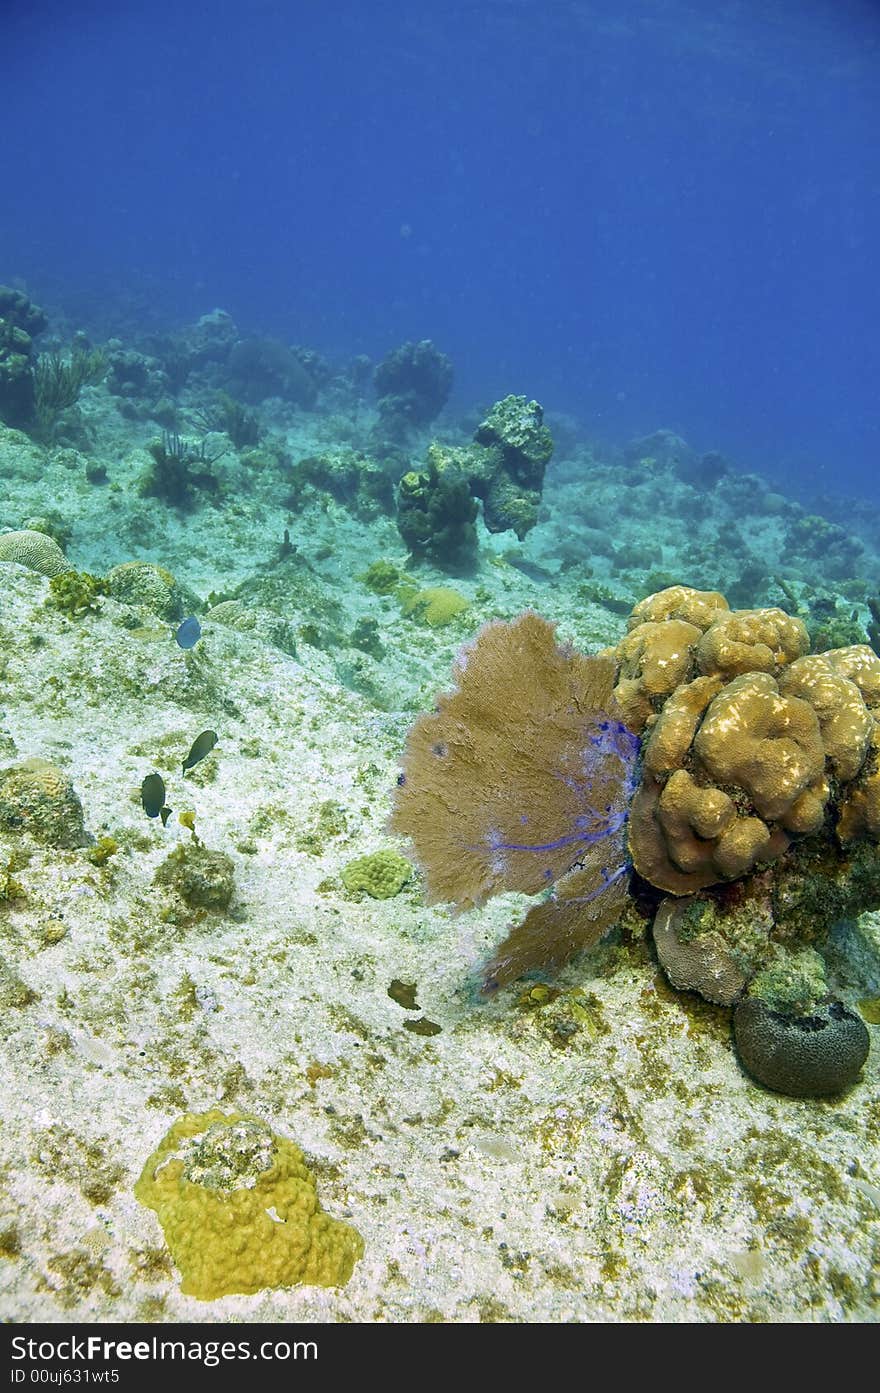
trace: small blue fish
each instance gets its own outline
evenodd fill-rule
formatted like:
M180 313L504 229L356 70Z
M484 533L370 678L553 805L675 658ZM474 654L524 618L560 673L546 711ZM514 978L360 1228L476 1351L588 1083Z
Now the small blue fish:
M201 626L196 616L189 616L180 624L175 633L175 640L181 648L187 650L193 648L201 637Z

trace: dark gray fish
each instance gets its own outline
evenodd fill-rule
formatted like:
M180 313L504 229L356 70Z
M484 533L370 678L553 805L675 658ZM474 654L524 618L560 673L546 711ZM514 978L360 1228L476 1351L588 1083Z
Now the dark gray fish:
M141 800L144 811L149 818L162 817L163 827L171 810L165 806L166 789L162 777L156 772L145 777L141 786Z
M528 578L538 583L548 583L557 579L553 572L532 561L518 555L507 553L504 558L509 564L518 570Z
M189 616L180 624L175 633L176 642L183 650L192 649L201 637L201 626L196 616Z
M216 744L219 737L215 731L209 729L200 733L193 743L189 752L182 765L182 770L184 774L209 754Z

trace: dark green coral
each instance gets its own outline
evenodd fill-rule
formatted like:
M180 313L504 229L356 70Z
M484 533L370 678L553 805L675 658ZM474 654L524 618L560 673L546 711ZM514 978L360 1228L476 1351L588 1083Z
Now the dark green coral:
M868 1055L870 1041L867 1029L861 1020L840 1003L832 1001L818 1005L807 1014L787 1013L772 1010L765 1002L753 997L746 997L734 1012L734 1032L738 1054L749 1073L771 1090L795 1097L820 1097L839 1093L855 1082Z
M431 449L426 470L406 472L398 487L398 531L414 557L431 561L442 569L457 571L473 569L477 553L476 515L478 510L467 481L453 465L447 465L441 452Z
M540 404L523 396L511 395L496 403L475 432L475 445L482 448L474 456L475 466L471 479L471 490L484 501L484 517L490 532L513 530L520 541L537 522L545 469L554 449L552 436L543 419L543 409Z

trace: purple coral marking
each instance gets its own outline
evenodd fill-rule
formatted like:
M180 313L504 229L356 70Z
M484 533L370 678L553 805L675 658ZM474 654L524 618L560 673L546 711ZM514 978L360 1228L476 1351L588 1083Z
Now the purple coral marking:
M565 900L567 904L586 904L596 899L614 884L631 871L633 864L626 859L613 873L603 869L601 882L589 894Z
M491 850L510 850L536 852L554 850L581 843L587 846L595 845L620 829L626 821L627 813L624 809L614 817L597 824L591 832L584 832L569 834L551 842L536 844L526 844L508 843L495 839L499 834L489 834L487 842Z
M595 763L596 758L613 757L621 763L623 776L621 783L624 803L615 812L614 803L606 805L603 814L588 805L575 819L576 831L549 842L532 844L504 842L498 829L489 830L486 837L486 845L492 852L503 851L545 852L578 845L592 847L619 831L626 824L630 799L635 790L635 768L641 743L638 737L619 721L605 720L597 724L583 752L584 779L560 775L565 784L578 795L586 798L592 782L590 765ZM528 815L520 814L520 824L527 824ZM613 876L609 884L628 868L624 867ZM544 874L552 879L552 871Z

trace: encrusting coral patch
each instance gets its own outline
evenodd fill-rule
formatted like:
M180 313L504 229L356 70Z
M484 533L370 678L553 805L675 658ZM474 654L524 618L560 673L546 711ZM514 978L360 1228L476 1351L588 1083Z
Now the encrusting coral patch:
M215 1109L201 1114L188 1114L175 1123L147 1161L134 1190L138 1199L156 1212L172 1256L182 1275L181 1292L209 1301L224 1295L303 1284L340 1286L347 1282L364 1247L357 1230L324 1214L318 1201L315 1182L298 1148L256 1118Z

